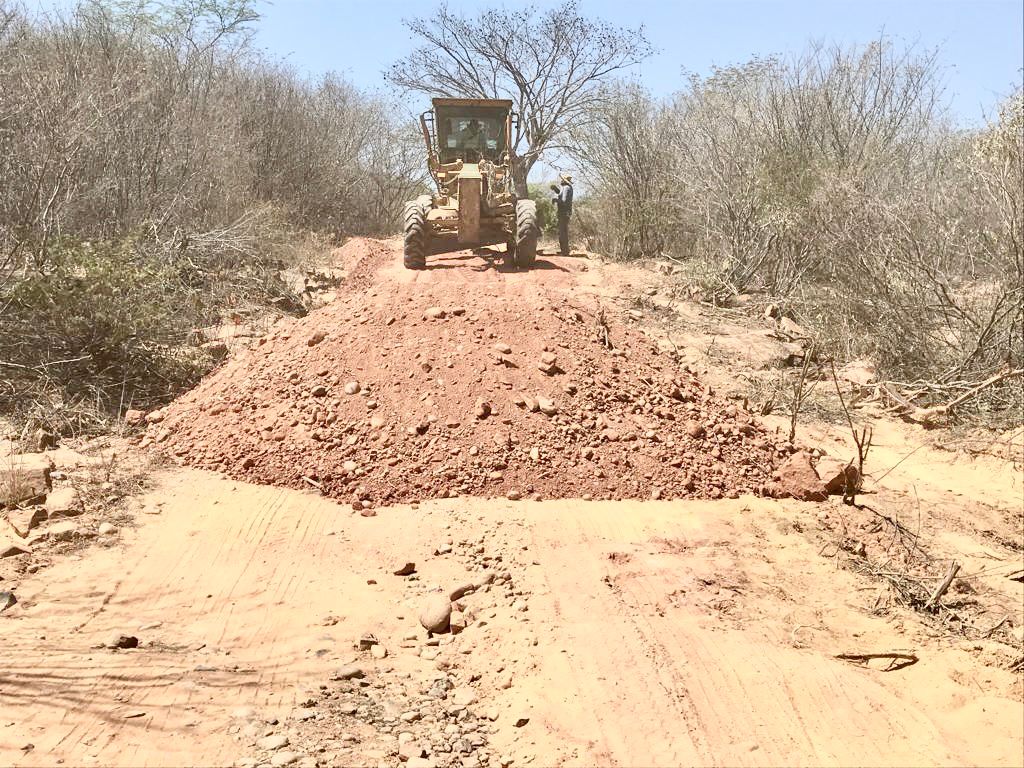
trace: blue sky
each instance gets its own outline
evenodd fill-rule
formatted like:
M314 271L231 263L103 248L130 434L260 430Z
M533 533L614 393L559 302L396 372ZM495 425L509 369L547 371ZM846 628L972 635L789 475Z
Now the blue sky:
M654 92L665 95L680 87L682 70L705 73L712 67L741 63L755 55L797 52L811 39L851 44L868 42L883 31L893 39L925 48L941 47L940 57L947 69L948 92L953 116L963 125L977 125L1022 78L1024 63L1024 1L1015 0L725 0L580 0L581 12L625 26L643 25L658 53L638 69L639 76ZM385 88L382 73L415 44L400 22L403 17L428 11L434 4L420 0L275 0L262 4L255 44L312 75L335 70L365 89ZM449 0L449 7L470 12L495 4L473 0ZM534 4L542 9L558 3L540 0Z

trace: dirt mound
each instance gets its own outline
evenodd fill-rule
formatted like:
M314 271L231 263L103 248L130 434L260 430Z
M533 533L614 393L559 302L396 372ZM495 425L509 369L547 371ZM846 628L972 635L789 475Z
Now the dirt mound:
M769 435L744 409L718 398L637 330L621 324L593 298L575 291L571 270L550 265L527 274L500 272L492 261L467 254L422 273L408 273L392 266L399 259L395 244L356 240L343 250L353 279L340 289L337 301L261 339L259 345L234 357L192 391L157 415L147 437L186 464L261 483L321 489L325 495L354 502L357 507L457 495L610 498L734 497L742 493L773 493L772 472L794 448L776 435Z

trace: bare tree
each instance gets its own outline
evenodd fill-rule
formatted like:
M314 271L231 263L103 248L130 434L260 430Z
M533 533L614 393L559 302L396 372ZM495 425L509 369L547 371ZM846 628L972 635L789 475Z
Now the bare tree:
M545 150L567 149L567 138L590 119L601 98L601 85L616 73L639 63L653 52L642 27L632 30L580 15L576 0L569 0L540 15L534 7L518 10L503 8L482 11L472 19L440 5L434 14L405 21L406 28L423 43L405 58L394 64L386 78L401 89L441 96L477 98L512 98L521 117L513 141L515 156L514 171L517 193L525 197L528 173Z

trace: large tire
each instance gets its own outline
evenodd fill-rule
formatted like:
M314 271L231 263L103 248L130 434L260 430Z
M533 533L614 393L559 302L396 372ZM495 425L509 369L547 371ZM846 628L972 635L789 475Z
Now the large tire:
M503 259L503 263L506 268L514 270L516 267L516 238L514 234L508 238L506 245L506 250Z
M516 204L516 236L515 259L516 265L521 269L529 269L534 265L539 237L539 227L537 221L536 203L532 200L519 200Z
M415 201L406 203L403 214L404 236L403 263L406 269L420 270L425 269L429 235L427 228L424 207L419 199Z

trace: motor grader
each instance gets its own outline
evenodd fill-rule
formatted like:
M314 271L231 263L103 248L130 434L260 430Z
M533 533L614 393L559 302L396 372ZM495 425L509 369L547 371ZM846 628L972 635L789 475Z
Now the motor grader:
M433 109L420 115L420 124L427 147L428 169L436 187L436 194L422 196L405 204L403 217L404 231L404 267L411 269L425 269L427 256L482 246L506 243L504 260L507 267L526 269L534 265L539 234L535 201L516 198L512 172L512 132L514 115L511 100L433 98Z

